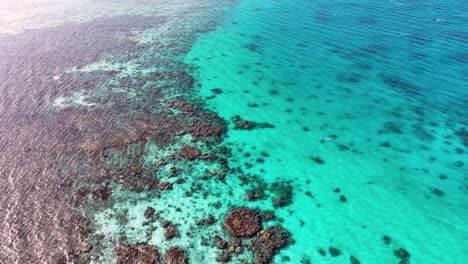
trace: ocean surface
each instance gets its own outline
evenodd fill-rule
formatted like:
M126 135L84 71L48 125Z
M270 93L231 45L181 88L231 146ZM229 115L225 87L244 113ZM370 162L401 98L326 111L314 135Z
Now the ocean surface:
M166 1L2 0L0 6L0 263L170 263L290 263L413 264L468 263L468 38L468 1L352 0L212 0Z

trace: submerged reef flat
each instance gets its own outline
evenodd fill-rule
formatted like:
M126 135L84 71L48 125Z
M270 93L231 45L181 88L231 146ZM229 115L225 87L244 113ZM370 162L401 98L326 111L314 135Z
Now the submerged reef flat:
M203 144L212 147L219 143L225 131L225 122L211 112L204 110L201 102L195 102L188 95L195 84L181 59L187 51L197 34L211 30L215 25L222 6L231 5L231 1L205 2L166 5L166 14L153 6L142 14L125 14L60 23L53 26L38 24L30 30L0 36L0 91L2 96L0 125L2 153L0 160L2 180L0 185L1 197L0 263L115 263L153 263L163 257L167 263L179 263L182 255L178 250L154 245L141 245L131 238L104 236L94 215L115 205L120 192L159 196L185 181L182 178L172 181L159 180L159 175L155 175L155 167L169 168L173 178L179 170L160 159L158 164L144 163L144 155L150 147L171 148L188 135L193 137L186 145ZM186 149L187 158L221 159L208 154ZM175 225L167 229L166 238L177 238L179 228ZM125 230L124 211L115 214ZM148 1L152 4L161 5L158 1ZM176 157L167 157L168 163ZM202 22L198 16L206 16Z

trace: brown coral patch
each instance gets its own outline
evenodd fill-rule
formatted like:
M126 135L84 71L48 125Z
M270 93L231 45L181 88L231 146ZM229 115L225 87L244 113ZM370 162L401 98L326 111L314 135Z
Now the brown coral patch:
M176 247L172 247L165 253L164 258L164 263L167 264L186 264L188 263L186 254L184 250L179 247L175 246Z
M178 155L188 160L194 160L198 158L201 154L200 150L195 147L186 145L184 145Z
M254 210L246 208L237 208L230 211L228 215L225 219L223 224L226 229L232 236L237 237L252 237L260 231L261 227L261 221L258 213Z
M281 249L292 243L293 241L290 234L286 229L279 225L274 226L270 227L265 230L261 232L260 236L253 242L252 249L256 258L256 264L262 264L271 263L271 260L276 253Z
M173 226L169 226L166 230L164 235L167 240L169 240L173 238L178 236L179 235L177 229Z
M136 245L118 245L116 248L117 264L159 264L160 262L159 260L160 256L158 250L155 246L147 245L142 246Z
M191 128L190 132L193 136L200 137L220 136L226 132L226 128L223 126L213 126L209 124L203 123L197 123Z

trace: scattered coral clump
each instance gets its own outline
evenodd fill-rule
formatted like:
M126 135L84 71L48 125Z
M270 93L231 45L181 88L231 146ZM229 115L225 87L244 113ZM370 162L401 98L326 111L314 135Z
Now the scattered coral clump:
M468 147L468 130L464 128L461 128L455 132L455 135L459 137L461 143L466 147Z
M186 254L184 250L179 247L175 246L173 247L172 247L165 253L164 258L164 264L187 264L188 262Z
M271 187L272 191L275 195L273 199L273 204L275 208L281 207L285 207L291 204L293 200L293 186L288 183L282 182L275 182L277 183L273 183Z
M232 210L231 210L225 219L223 225L230 234L235 237L252 237L260 231L261 227L261 220L257 212L254 210L246 208L237 208Z
M235 126L234 129L241 130L252 130L258 128L273 128L276 127L272 124L264 122L259 123L242 119L240 116L236 115L231 118Z
M194 160L200 157L201 153L201 151L195 147L186 145L184 145L179 153L180 156L188 160Z
M261 231L259 237L254 241L252 246L253 252L255 256L257 264L263 264L270 263L274 255L281 249L293 243L291 235L286 229L279 225L274 226L270 227L265 230Z
M395 256L400 259L400 263L403 264L409 263L409 258L410 260L411 255L407 250L403 248L398 248L400 249L394 250L394 256Z
M159 260L160 256L158 250L155 246L147 245L139 246L141 245L117 245L115 252L117 256L117 264L159 264L160 262Z
M173 238L178 236L179 235L177 230L174 226L171 226L167 227L167 228L164 234L164 235L167 240L169 240Z

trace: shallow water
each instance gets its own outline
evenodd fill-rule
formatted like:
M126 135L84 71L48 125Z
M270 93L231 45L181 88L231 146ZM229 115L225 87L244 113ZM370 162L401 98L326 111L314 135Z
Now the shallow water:
M363 263L398 263L392 251L402 246L411 253L410 263L464 263L468 255L462 241L467 235L466 187L468 172L466 168L467 64L462 57L466 52L466 4L443 2L380 1L375 3L364 1L244 1L231 12L230 20L215 31L199 38L186 60L197 66L196 75L202 86L199 92L209 99L213 87L221 88L224 92L209 100L209 106L226 119L238 114L244 119L272 123L276 128L251 131L229 130L227 141L237 146L253 146L270 154L265 163L259 164L253 170L265 169L261 177L267 181L292 181L295 190L293 204L275 213L285 218L284 226L292 232L297 243L282 252L294 263L307 259L321 263L349 263L349 255L355 256ZM330 246L338 247L342 253L339 257L321 256L317 249L326 249ZM381 239L386 235L393 239L389 246ZM261 208L271 208L271 204L258 203ZM340 201L340 195L346 196L346 202ZM246 160L240 156L241 165Z
M294 242L275 252L274 263L467 263L468 255L464 242L468 237L468 157L468 57L467 4L460 1L305 1L226 1L166 2L144 1L134 5L111 1L92 3L92 9L80 2L28 1L3 4L0 14L0 63L2 174L1 199L1 263L113 263L123 259L116 250L116 244L154 244L162 254L177 245L185 251L190 263L218 263L220 252L227 252L234 263L254 263L259 253L251 250L257 238L243 239L243 253L216 248L218 238L235 243L221 223L233 207L248 207L264 213L270 209L276 217L270 221L263 217L263 230L278 223L289 231ZM160 226L167 219L179 235L167 239L167 228ZM199 222L212 215L216 223ZM184 145L198 148L200 153L190 149L184 153ZM148 216L148 206L156 212Z

